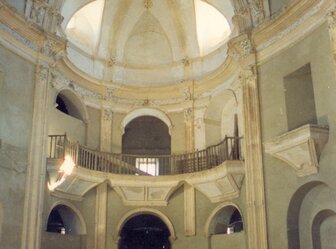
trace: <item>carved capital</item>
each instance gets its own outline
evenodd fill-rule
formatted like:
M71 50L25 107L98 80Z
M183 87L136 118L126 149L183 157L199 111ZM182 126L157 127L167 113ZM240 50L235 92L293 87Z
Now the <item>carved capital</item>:
M263 22L265 18L265 14L262 1L260 0L253 0L249 2L249 7L251 15L251 16L254 26L256 26Z
M329 29L334 30L335 30L336 26L336 9L334 9L330 11L327 15L328 25Z
M189 109L184 110L184 118L185 122L190 123L188 122L192 122L193 118L193 112L192 108L187 108Z
M153 7L153 3L152 0L144 0L144 7L148 10Z
M237 60L240 59L246 58L247 57L254 52L254 49L251 41L248 35L246 34L244 34L233 39L228 43L229 51L229 56L230 56Z
M111 110L109 110L105 109L103 113L103 119L106 121L112 121L112 116L113 114Z

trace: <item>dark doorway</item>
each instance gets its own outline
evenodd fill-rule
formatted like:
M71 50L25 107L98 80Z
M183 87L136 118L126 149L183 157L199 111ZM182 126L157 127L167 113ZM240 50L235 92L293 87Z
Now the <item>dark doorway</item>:
M119 249L170 249L171 247L169 240L170 233L167 227L163 221L159 218L153 215L147 214L142 214L144 215L139 215L132 218L126 222L120 234L121 238L119 244Z

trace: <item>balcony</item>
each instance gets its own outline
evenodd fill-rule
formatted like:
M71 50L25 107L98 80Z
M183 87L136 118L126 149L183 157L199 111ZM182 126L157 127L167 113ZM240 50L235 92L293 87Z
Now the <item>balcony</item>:
M86 192L103 182L107 181L110 185L121 197L125 205L156 205L163 206L167 205L170 195L184 183L190 184L204 194L213 202L218 202L238 197L245 172L242 151L242 137L227 137L220 143L200 151L185 154L173 155L131 155L107 153L93 150L68 140L66 135L49 135L47 167L50 185L54 184L53 194L71 198L80 199ZM60 166L63 162L65 155L70 155L74 162L75 167L71 175L66 175L60 171Z

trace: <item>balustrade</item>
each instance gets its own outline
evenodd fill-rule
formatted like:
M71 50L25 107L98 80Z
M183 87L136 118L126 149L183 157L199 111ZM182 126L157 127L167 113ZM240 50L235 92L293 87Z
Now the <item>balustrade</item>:
M73 159L77 166L88 169L98 171L118 174L141 175L170 175L197 172L213 168L228 160L243 160L242 147L242 137L225 137L223 141L218 144L209 147L203 150L193 152L184 154L160 155L136 155L109 153L97 151L87 148L77 143L72 142L68 140L66 135L49 135L49 146L48 159L62 159L66 155L70 155Z

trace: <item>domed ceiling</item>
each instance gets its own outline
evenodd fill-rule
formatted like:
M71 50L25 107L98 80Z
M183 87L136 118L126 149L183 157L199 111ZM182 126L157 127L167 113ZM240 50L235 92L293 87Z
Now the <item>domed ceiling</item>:
M82 0L67 0L64 5L62 13L65 19L62 25L64 33L69 41L68 52L69 61L83 72L97 79L127 85L148 87L165 85L187 80L200 78L210 73L219 67L225 59L226 51L225 43L232 33L232 26L231 19L234 13L232 6L228 0L211 0L207 1L197 0L98 0L94 1ZM190 66L192 73L186 74L185 66Z

